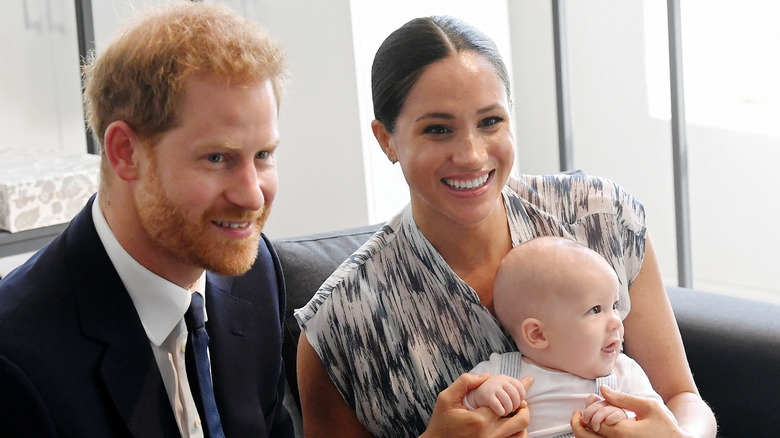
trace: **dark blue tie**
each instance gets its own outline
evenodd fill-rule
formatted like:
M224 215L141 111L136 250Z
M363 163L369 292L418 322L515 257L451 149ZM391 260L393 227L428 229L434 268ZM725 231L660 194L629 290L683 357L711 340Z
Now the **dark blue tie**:
M185 352L185 364L190 387L199 414L204 425L204 430L206 438L225 438L215 400L210 373L210 365L207 350L209 339L204 323L204 312L203 299L200 293L194 292L192 296L190 306L184 316L188 332L188 337Z

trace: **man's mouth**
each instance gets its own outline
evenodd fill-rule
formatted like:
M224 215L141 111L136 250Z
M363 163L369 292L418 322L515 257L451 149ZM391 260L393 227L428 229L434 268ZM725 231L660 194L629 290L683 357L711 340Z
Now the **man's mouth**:
M487 184L487 183L494 171L492 171L480 177L468 180L458 180L446 178L443 178L442 181L447 186L456 190L471 190L479 188Z
M211 221L215 224L219 226L228 228L237 229L242 229L247 227L253 222L240 222L218 221Z

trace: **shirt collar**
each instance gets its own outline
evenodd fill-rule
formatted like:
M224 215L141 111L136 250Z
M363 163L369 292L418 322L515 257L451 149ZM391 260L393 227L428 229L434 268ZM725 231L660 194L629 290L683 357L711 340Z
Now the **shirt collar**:
M160 346L183 317L191 301L191 292L196 291L203 295L205 308L205 272L201 275L193 286L191 291L177 285L153 273L138 262L121 246L109 226L99 207L98 197L95 197L92 208L92 215L97 233L112 263L132 300L148 338L155 346Z

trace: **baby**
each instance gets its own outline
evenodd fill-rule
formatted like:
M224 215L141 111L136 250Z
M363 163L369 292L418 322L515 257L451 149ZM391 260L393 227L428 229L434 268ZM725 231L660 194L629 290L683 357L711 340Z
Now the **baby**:
M552 437L571 432L570 421L574 409L584 410L587 406L596 411L588 427L597 432L602 423L615 424L634 414L609 404L599 397L601 385L633 395L655 398L663 403L639 365L622 353L623 325L618 313L619 283L616 273L601 255L570 239L559 237L539 237L523 243L511 250L500 266L494 284L494 305L497 318L514 340L520 351L501 354L493 353L488 360L477 365L471 372L492 374L488 380L465 396L463 404L472 410L487 405L498 415L507 415L519 408L523 399L528 403L531 421L528 431L529 437ZM526 395L516 378L532 375L536 380Z

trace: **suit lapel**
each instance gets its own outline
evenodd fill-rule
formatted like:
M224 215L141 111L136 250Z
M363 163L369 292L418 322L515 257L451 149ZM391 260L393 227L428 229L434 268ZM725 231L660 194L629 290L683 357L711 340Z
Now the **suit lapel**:
M207 329L211 338L209 346L215 395L226 436L267 436L266 426L263 421L262 410L259 404L257 389L257 368L259 361L259 353L255 339L259 336L258 319L251 302L230 294L235 278L208 274L206 303L208 315Z
M211 338L210 348L215 395L226 436L268 436L268 430L277 417L277 409L281 406L284 393L283 383L279 378L281 371L281 335L280 310L283 306L283 286L276 282L281 276L281 268L267 239L263 236L255 263L250 271L241 276L226 277L207 273L206 303L208 315L207 329Z
M87 205L74 219L66 232L67 261L72 273L71 279L83 332L85 336L105 344L105 354L100 365L100 372L109 395L133 436L148 437L178 436L178 430L162 379L147 338L131 299L113 266L95 230L91 214L93 197Z

